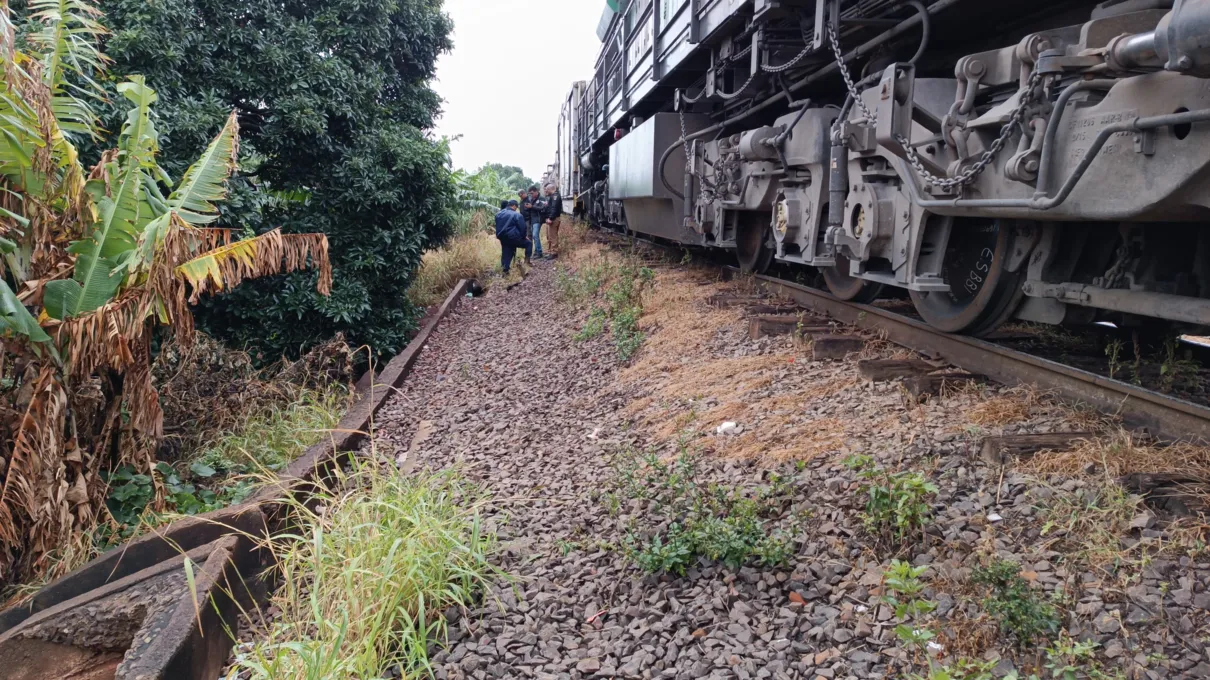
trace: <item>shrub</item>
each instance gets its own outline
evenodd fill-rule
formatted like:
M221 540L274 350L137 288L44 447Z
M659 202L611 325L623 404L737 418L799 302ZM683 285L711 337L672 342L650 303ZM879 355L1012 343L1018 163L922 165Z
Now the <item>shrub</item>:
M862 518L867 530L876 536L901 541L911 535L921 532L933 515L929 499L938 489L919 473L910 471L892 473L875 465L869 456L855 456L846 461L850 468L854 469L865 482L860 490L867 495L867 503Z
M205 138L231 108L237 108L244 133L239 158L240 173L220 224L255 234L280 226L284 232L321 232L329 236L336 282L330 299L315 295L312 274L292 274L208 301L199 314L200 323L212 334L269 362L285 354L293 357L343 331L353 347L369 346L382 356L401 351L414 327L415 307L404 295L425 252L439 246L451 231L454 193L446 144L427 135L441 104L430 83L438 56L450 49L451 23L438 0L299 0L292 2L205 0L106 0L104 7L113 34L105 47L117 74L142 73L160 92L159 118L165 167L173 177L205 146ZM117 130L121 112L114 110L102 114L109 130Z
M1060 621L1054 607L1043 601L1037 591L1033 589L1021 574L1019 565L1007 560L996 560L989 565L976 568L972 573L971 579L974 583L986 586L989 592L983 603L984 609L997 620L1002 633L1013 637L1019 646L1023 647L1033 643L1039 637L1050 639L1058 633Z

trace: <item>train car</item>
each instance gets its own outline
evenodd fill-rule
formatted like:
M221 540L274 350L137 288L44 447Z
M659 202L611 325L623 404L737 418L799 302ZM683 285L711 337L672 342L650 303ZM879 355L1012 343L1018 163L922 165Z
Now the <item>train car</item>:
M602 47L593 76L569 97L576 135L559 157L560 172L574 173L583 209L594 224L692 246L732 250L743 269L760 272L775 262L815 269L834 296L868 302L893 288L907 292L923 320L950 333L985 334L1012 318L1056 324L1112 323L1203 329L1210 324L1210 12L1210 0L634 0L605 8L601 24Z
M557 131L558 143L552 177L560 188L563 199L563 209L566 214L580 215L584 212L578 198L582 191L578 152L581 137L577 113L582 105L585 83L581 81L573 84L572 88L561 108Z

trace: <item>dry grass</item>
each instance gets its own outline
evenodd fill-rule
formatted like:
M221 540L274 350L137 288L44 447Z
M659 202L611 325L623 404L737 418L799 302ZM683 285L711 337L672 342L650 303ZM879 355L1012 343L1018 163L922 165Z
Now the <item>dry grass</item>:
M1114 480L1132 473L1176 473L1210 479L1210 448L1186 443L1163 446L1151 445L1143 442L1123 428L1080 442L1070 450L1040 453L1021 463L1018 469L1035 474L1056 474L1073 477L1082 475L1086 469L1094 468L1106 477Z
M415 279L407 292L408 299L418 306L426 307L441 302L460 279L477 278L499 270L500 244L492 234L486 231L475 231L454 236L443 248L425 253Z
M799 351L789 349L774 354L716 357L719 334L743 321L739 309L714 309L705 304L706 297L732 288L697 269L660 271L640 324L648 336L644 349L633 364L622 371L621 380L642 390L639 396L627 406L626 413L658 440L669 442L685 436L700 437L701 448L712 455L737 459L758 459L771 462L802 460L843 448L849 434L846 423L836 418L811 418L803 414L808 407L858 383L847 373L840 378L830 373L805 380L794 364L801 360ZM714 436L714 429L725 421L735 421L747 429L738 436Z
M984 427L1000 427L1028 420L1036 407L1042 403L1042 394L1032 386L1014 387L1000 395L981 401L967 412L967 422Z

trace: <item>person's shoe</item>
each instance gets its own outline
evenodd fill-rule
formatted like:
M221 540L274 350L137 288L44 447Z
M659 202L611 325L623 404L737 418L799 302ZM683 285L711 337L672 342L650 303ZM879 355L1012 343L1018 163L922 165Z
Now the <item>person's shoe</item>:
M531 258L526 258L525 263L527 265L532 265L532 263Z
M506 269L504 271L503 269L503 274L505 277L509 276L510 272L510 270Z

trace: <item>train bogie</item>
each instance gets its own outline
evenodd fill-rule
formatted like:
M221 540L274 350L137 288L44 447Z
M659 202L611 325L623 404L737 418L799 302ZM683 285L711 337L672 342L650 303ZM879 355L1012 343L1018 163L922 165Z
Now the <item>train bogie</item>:
M1210 320L1210 86L1210 0L1112 0L1108 2L906 2L815 0L633 1L611 24L596 77L582 88L575 156L585 210L596 223L688 245L732 250L743 269L760 270L775 262L818 269L829 290L842 299L868 303L890 287L905 290L926 322L949 332L986 333L1013 317L1046 323L1135 322L1143 317L1205 327ZM963 27L981 13L1003 25Z

